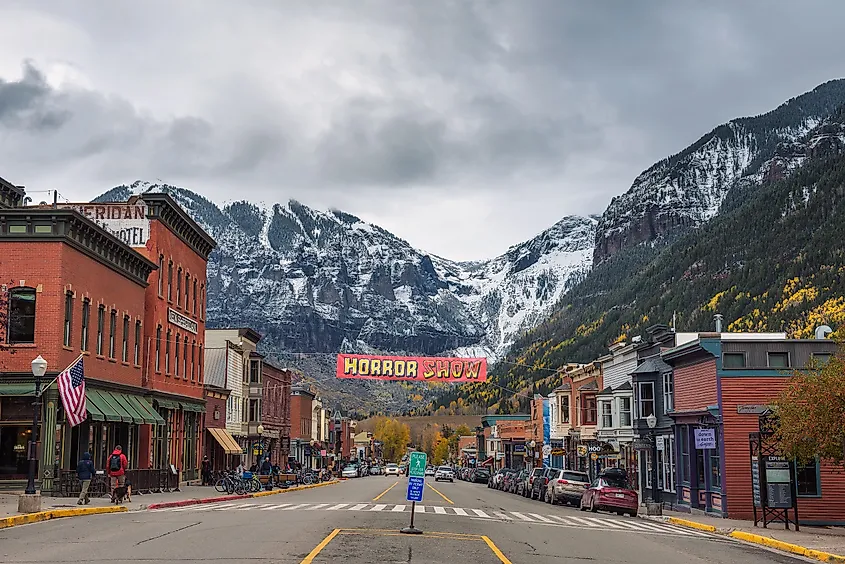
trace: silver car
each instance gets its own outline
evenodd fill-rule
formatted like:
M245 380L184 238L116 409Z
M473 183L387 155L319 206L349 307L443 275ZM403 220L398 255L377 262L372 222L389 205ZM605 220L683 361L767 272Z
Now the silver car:
M451 467L447 466L439 466L435 472L435 481L447 480L454 483L454 473Z

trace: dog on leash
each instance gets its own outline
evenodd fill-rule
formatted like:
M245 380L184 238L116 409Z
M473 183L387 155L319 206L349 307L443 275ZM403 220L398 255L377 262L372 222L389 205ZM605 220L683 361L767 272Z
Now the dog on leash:
M128 486L119 486L114 488L112 492L111 502L115 504L122 504L127 496L128 490Z

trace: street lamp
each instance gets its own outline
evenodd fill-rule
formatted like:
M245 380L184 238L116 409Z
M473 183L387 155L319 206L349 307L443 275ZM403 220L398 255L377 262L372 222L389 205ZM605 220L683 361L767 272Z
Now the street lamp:
M646 419L647 424L651 432L652 452L652 475L651 500L654 505L653 511L657 514L662 514L662 507L659 505L661 496L658 481L657 446L656 433L655 429L657 422L657 418L652 412Z
M31 363L31 368L35 381L35 398L33 404L33 419L29 444L29 451L28 455L29 459L28 480L27 485L25 490L25 494L32 495L36 494L35 483L35 479L37 459L37 452L36 454L38 427L41 409L41 378L45 375L47 368L47 362L39 354Z
M530 457L529 464L530 468L533 468L534 464L534 450L536 446L536 443L533 439L529 441L528 445L530 449Z
M259 439L258 443L259 445L259 454L258 465L260 471L260 465L263 463L264 453L263 437L264 429L263 425L260 422L256 429Z

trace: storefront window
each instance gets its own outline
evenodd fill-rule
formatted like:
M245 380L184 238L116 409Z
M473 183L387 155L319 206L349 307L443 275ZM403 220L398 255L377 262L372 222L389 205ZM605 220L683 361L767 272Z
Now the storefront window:
M705 461L706 451L696 449L694 455L696 462L696 473L698 488L703 490L705 486Z
M665 491L671 492L675 492L676 474L676 469L674 447L674 436L664 436L663 464L662 467L662 473L664 477L663 482Z
M690 467L689 444L689 439L686 426L679 426L680 454L681 452L681 466L678 470L680 477L682 483L689 484L690 482Z
M30 429L28 425L0 425L0 479L26 479L28 471L28 463L26 450L30 434Z

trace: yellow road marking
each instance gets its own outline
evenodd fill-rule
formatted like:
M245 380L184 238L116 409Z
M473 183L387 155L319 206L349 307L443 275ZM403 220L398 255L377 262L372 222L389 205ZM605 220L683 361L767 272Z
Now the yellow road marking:
M429 483L428 486L430 488L439 495L447 502L450 504L454 505L454 503L447 497L442 493L435 488Z
M399 481L396 481L390 486L385 490L373 499L373 501L377 501L399 483Z
M503 564L512 564L512 563L493 542L490 538L486 536L481 536L482 539L499 559Z
M328 545L335 536L337 536L341 529L335 529L325 538L302 560L300 564L311 564L316 556Z

